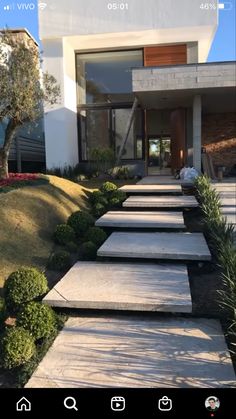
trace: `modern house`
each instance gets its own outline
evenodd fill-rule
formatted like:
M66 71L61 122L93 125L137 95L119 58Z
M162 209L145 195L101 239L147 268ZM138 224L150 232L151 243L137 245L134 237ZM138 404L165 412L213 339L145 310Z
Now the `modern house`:
M40 36L44 53L44 68L56 77L61 87L61 101L54 108L45 109L46 164L48 168L88 163L94 148L112 148L117 156L121 155L122 163L133 167L137 174L167 174L187 165L193 165L201 170L201 154L203 150L210 153L214 165L224 165L228 171L236 162L235 79L235 62L206 63L218 23L218 2L213 0L214 7L209 10L202 8L200 0L128 0L124 2L109 2L105 0L67 0L66 7L64 0L47 0L47 7L39 11Z
M31 124L26 124L19 129L10 149L9 164L9 170L15 172L15 171L19 172L23 171L26 172L43 171L45 168L45 146L44 135L43 118ZM38 48L38 44L29 32L25 29L7 29L11 34L19 39L24 40L27 42L31 42ZM5 130L7 125L7 121L5 121L0 124L0 148L2 146L5 134Z

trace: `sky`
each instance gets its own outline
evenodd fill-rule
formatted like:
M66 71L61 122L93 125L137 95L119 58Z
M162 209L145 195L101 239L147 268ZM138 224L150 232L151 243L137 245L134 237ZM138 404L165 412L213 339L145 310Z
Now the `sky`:
M236 60L236 23L235 25L236 17L236 0L227 1L227 7L231 6L231 10L219 10L219 24L210 52L208 58L208 62L219 61L229 61ZM24 0L18 0L18 2L11 0L0 0L0 28L3 28L7 26L10 28L26 28L34 37L39 42L38 29L38 13L37 0L30 0L30 3ZM23 9L25 4L29 7L27 10ZM3 9L7 7L8 5L9 9ZM46 4L48 0L44 0ZM219 0L223 3L224 1ZM46 8L44 12L46 13Z

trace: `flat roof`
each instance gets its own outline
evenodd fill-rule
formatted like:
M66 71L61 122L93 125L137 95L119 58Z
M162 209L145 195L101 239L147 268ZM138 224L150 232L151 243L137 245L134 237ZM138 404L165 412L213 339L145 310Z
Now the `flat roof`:
M25 28L2 28L1 30L0 28L0 33L2 32L19 33L26 33L29 37L30 38L33 40L37 47L39 47L39 44L38 43L29 31Z

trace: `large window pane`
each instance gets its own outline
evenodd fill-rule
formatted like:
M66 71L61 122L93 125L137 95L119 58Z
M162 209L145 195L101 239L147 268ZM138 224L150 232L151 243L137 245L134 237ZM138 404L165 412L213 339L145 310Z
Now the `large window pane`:
M143 64L142 50L137 50L135 51L120 51L99 53L83 54L77 54L77 78L78 100L79 104L92 103L107 103L124 101L129 100L132 92L132 67L141 67Z
M116 156L118 155L126 133L128 119L130 118L131 109L88 109L80 111L80 144L82 160L86 161L91 159L91 153L94 148L112 148ZM137 109L135 116L122 156L122 160L133 159L139 159L143 158L142 133L142 112Z

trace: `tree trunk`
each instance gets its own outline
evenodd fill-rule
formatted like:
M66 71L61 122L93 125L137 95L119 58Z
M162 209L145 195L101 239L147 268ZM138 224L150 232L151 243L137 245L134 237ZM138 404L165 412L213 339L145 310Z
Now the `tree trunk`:
M5 133L5 137L3 146L0 150L0 180L3 179L8 178L9 174L8 173L8 161L11 144L17 131L18 125L14 120L10 120L7 126Z

